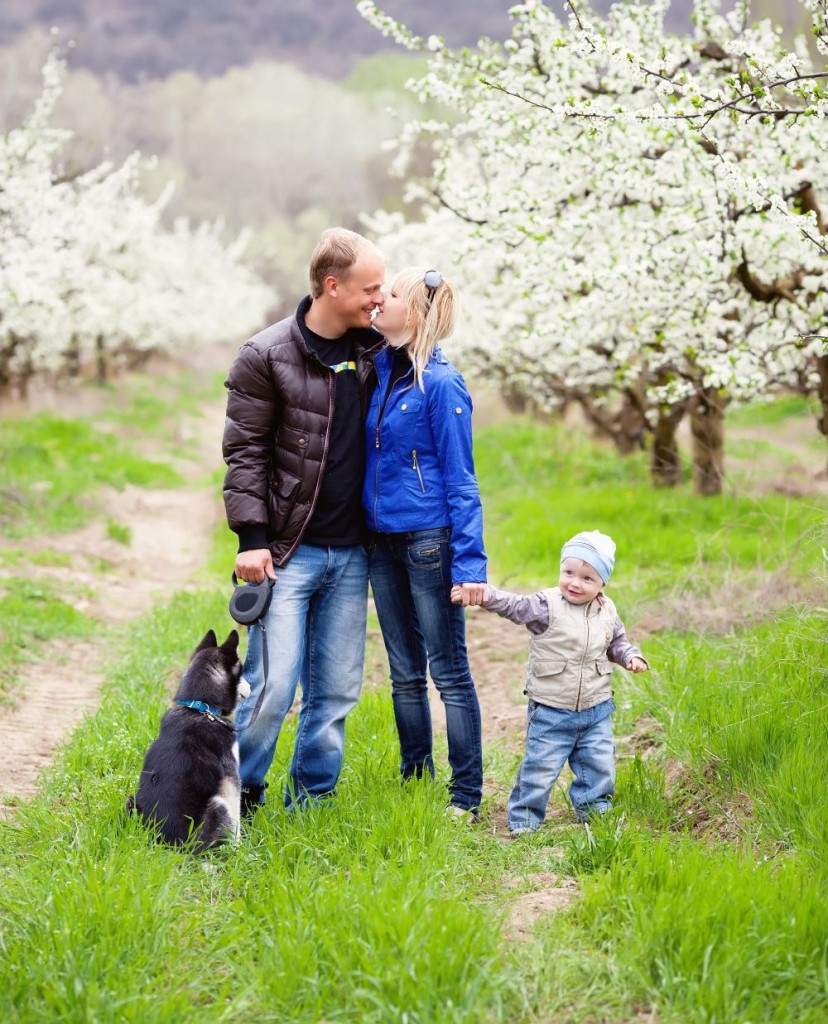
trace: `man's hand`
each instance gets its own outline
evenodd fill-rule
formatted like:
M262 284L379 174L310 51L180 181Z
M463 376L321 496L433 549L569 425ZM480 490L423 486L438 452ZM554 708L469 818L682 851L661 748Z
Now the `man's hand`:
M451 599L453 603L465 606L477 606L481 605L485 602L487 595L487 585L484 583L463 583L453 585L451 591Z
M638 657L634 657L626 667L628 671L636 674L648 670L647 663L642 659Z
M273 565L271 551L267 548L262 549L253 549L238 553L235 565L235 572L238 579L245 582L254 583L262 583L266 576L276 581L276 576Z

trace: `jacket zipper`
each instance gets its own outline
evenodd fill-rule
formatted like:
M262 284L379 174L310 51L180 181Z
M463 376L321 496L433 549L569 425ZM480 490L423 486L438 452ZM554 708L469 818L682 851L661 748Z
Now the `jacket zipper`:
M416 448L412 452L412 468L416 471L419 481L422 493L425 494L426 492L422 475L418 461Z
M579 677L578 692L576 700L576 711L580 711L581 698L583 678L583 672L586 659L589 652L589 647L590 629L588 613L585 617L585 624L586 636L584 648L584 652L582 656L579 672Z
M404 380L405 376L395 381L392 386L388 389L384 398L380 400L375 431L375 449L381 449L380 434L380 429L382 420L388 404L395 389L397 384ZM378 386L381 386L381 382L379 382L379 373L378 376Z
M384 399L380 399L377 420L375 430L375 449L381 449L380 430L383 416L394 389L399 381L398 379L387 391ZM379 463L377 463L375 474L375 495L373 513L373 527L376 532L378 525L379 472ZM377 372L378 385L378 389L381 388L382 383Z

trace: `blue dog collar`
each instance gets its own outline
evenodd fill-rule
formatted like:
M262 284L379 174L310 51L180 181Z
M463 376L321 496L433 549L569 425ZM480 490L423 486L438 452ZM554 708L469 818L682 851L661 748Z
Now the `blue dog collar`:
M210 717L220 720L222 719L222 712L219 708L209 705L204 702L196 700L188 701L177 700L175 703L180 706L190 708L199 712L206 714Z

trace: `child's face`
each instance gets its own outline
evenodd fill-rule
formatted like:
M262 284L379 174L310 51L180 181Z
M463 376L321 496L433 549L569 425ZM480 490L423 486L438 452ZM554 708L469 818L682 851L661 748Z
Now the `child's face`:
M559 587L564 598L571 603L578 605L588 603L596 597L604 588L604 583L597 571L587 563L578 558L568 557L561 564L560 570Z

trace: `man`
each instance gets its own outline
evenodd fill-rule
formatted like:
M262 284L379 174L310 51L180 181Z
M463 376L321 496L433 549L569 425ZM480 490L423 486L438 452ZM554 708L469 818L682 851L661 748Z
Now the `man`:
M357 700L362 682L367 612L367 571L361 502L364 462L363 416L372 355L384 339L372 328L372 310L383 302L384 259L377 248L361 235L337 227L323 233L310 261L311 294L300 303L294 315L262 331L242 347L225 383L229 391L223 451L227 468L224 495L228 524L240 537L235 569L238 579L250 582L276 579L264 624L251 626L244 673L252 692L237 716L243 808L247 814L264 802L265 777L271 765L280 729L301 680L302 698L285 806L321 800L333 793L342 766L345 717ZM268 678L263 671L263 634L268 647ZM251 722L263 686L266 692L258 714Z

